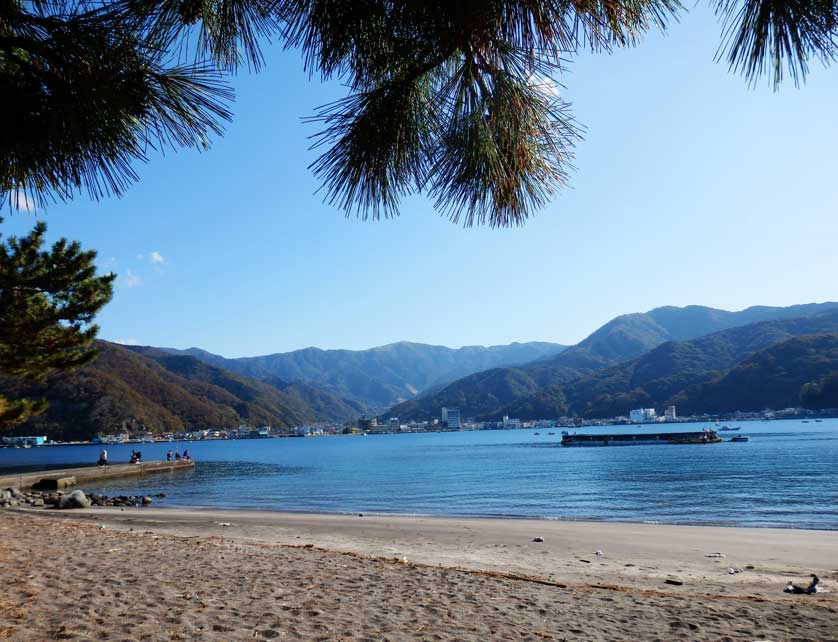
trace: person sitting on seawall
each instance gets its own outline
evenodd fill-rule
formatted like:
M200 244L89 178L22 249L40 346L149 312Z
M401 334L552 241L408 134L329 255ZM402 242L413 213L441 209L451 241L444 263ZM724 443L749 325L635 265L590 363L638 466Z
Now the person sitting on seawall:
M176 461L181 459L181 455L180 455L179 451L176 450L174 456L174 457Z
M107 466L108 464L108 453L106 449L103 449L100 454L100 456L97 462L97 466Z
M169 449L166 455L167 462L168 461L172 461L173 459L173 451L170 449Z
M188 449L185 449L182 456L183 460L191 460L191 456Z
M141 463L141 452L138 451L136 452L132 450L130 461L131 464L137 464Z

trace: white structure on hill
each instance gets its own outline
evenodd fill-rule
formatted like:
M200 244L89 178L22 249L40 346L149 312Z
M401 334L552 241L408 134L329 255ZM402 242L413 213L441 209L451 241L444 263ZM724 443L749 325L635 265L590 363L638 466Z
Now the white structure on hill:
M629 418L632 423L640 423L653 422L657 420L655 408L642 408L640 409L634 409L630 411Z
M676 412L676 408L674 405L666 406L665 413L665 421L675 421L677 417Z

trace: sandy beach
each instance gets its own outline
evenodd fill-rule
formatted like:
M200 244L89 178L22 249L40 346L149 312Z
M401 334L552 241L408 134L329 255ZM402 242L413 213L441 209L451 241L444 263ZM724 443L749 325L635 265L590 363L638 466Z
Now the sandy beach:
M147 508L125 509L105 508L73 511L7 510L0 515L0 578L6 590L0 602L0 640L531 640L730 640L815 641L838 640L838 532L555 521L323 515ZM782 592L788 580L804 585L810 573L818 573L827 592L798 596Z

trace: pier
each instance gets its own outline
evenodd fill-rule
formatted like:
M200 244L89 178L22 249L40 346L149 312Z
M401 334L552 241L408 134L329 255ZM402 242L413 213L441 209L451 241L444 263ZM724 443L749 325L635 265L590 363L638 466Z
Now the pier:
M34 472L28 472L11 475L0 476L0 489L15 488L22 490L37 488L47 490L62 489L76 485L121 478L143 477L147 475L195 468L195 463L191 460L178 460L174 461L152 461L135 464L116 464L105 466L82 467Z

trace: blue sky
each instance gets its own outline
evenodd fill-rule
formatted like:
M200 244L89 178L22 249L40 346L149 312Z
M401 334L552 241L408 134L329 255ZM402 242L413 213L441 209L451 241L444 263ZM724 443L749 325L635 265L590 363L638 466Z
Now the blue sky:
M102 338L176 347L198 346L231 357L285 351L310 346L359 349L405 339L453 346L535 340L574 343L615 315L665 305L701 304L730 309L838 299L834 277L838 273L835 156L838 142L833 110L838 101L838 70L817 67L800 90L788 82L775 94L766 80L754 88L713 61L722 30L709 12L698 8L664 35L653 33L636 49L578 57L559 81L588 133L578 148L571 185L522 229L463 229L438 216L421 195L404 202L400 219L372 222L348 218L323 202L307 166L317 155L307 149L316 126L301 122L318 106L342 95L341 87L308 80L298 54L269 46L267 67L261 74L236 76L235 120L209 152L169 152L138 168L142 179L122 198L93 203L84 198L35 213L49 223L51 237L65 235L99 251L100 268L120 274L114 300L99 317ZM20 213L6 219L4 233L21 233L31 226L33 215Z

